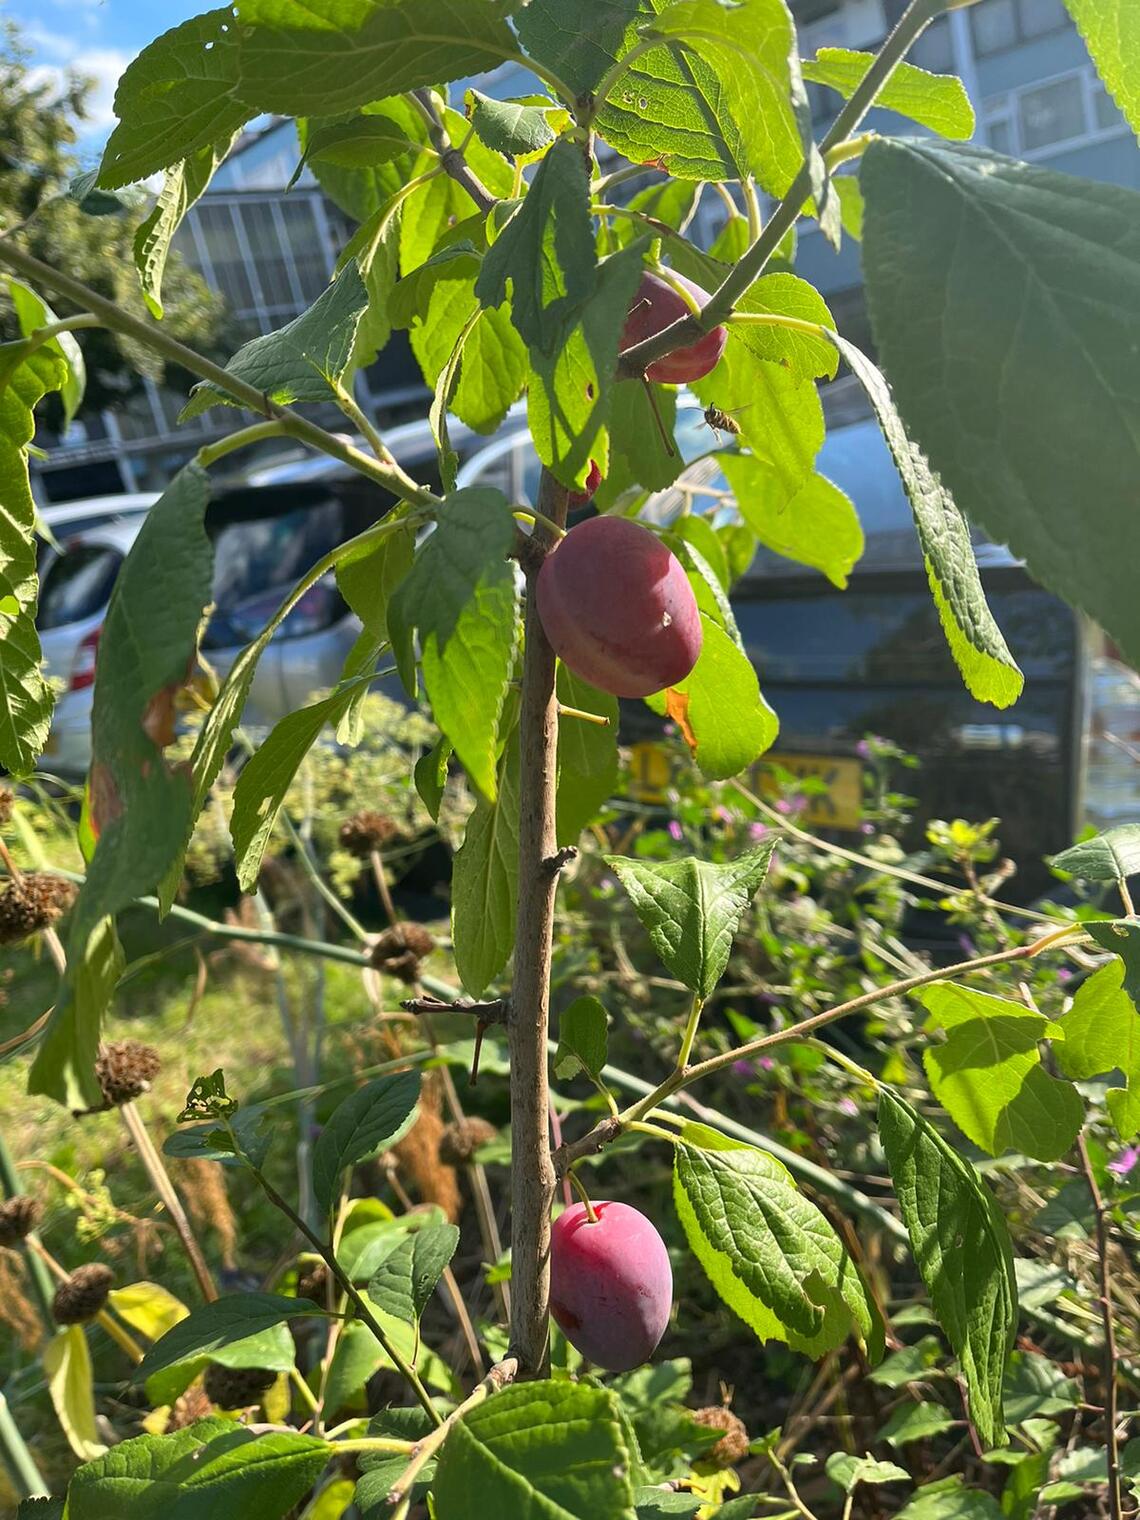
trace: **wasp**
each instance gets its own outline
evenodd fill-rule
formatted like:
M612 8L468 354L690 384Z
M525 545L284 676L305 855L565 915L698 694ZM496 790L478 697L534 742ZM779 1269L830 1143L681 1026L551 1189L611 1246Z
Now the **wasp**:
M714 404L710 404L703 412L705 422L718 438L720 433L725 433L731 436L738 436L741 431L740 425L732 415Z

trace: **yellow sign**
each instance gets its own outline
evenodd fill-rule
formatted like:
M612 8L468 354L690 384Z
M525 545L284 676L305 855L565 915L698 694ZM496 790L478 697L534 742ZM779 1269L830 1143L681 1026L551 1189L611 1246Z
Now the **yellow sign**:
M631 789L637 800L649 802L662 800L671 778L672 764L669 748L659 743L650 741L644 741L632 745L630 752L630 771Z
M774 766L798 779L823 781L826 790L814 790L806 794L807 805L801 817L815 827L848 830L857 830L861 819L863 795L862 767L859 761L850 758L796 753L778 752L766 757L757 766L757 789L768 798L777 791Z

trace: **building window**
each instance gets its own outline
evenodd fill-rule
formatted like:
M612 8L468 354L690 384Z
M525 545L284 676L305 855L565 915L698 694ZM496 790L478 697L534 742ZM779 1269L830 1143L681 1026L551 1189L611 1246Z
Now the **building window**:
M202 204L198 210L196 220L213 280L235 313L243 316L254 309L254 296L230 205Z
M983 106L987 142L995 151L1013 156L1037 156L1062 146L1099 139L1125 130L1122 118L1091 67L1001 95L987 98Z
M1062 0L982 0L969 12L976 54L983 56L998 52L1069 25L1069 18Z
M930 72L937 73L953 73L957 67L948 16L943 16L930 25L921 35L908 54L909 61Z
M288 252L294 263L305 301L310 303L319 296L327 284L331 274L330 253L323 230L318 221L313 198L295 199L286 198L279 203L279 210L285 231Z

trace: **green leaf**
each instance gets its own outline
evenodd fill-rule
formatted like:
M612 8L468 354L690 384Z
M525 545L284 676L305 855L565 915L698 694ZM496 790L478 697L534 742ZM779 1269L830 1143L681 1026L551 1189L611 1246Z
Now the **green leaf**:
M1004 1384L1005 1420L1010 1424L1020 1424L1029 1419L1059 1415L1075 1408L1081 1402L1081 1390L1077 1382L1065 1376L1053 1360L1044 1355L1018 1351L1010 1357Z
M1072 1007L1060 1022L1065 1039L1055 1045L1055 1055L1062 1072L1075 1080L1087 1080L1119 1069L1125 1076L1127 1086L1110 1088L1105 1101L1122 1142L1130 1141L1140 1129L1140 1014L1124 988L1127 974L1124 962L1116 958L1081 984L1075 995ZM1108 949L1107 937L1097 936Z
M647 700L652 709L675 720L703 775L712 779L729 779L748 767L774 743L779 731L778 719L761 694L754 665L723 628L702 610L702 647L694 670L674 687Z
M401 202L400 265L405 277L430 260L440 243L455 227L463 225L475 210L474 204L460 184L446 175L437 175L419 186Z
M769 495L770 475L763 463L749 454L726 452L721 459L721 466L745 522L762 544L790 559L820 569L835 586L845 589L849 574L863 552L864 537L856 510L849 497L826 477L812 473L789 504L773 506Z
M605 483L607 494L599 493L599 499L607 508L620 492L635 484L647 491L661 490L672 484L684 467L685 461L673 438L676 409L676 391L671 387L633 380L620 383L614 389L609 423L610 445L609 471Z
M358 327L368 302L368 293L355 262L349 262L310 308L278 331L253 339L239 350L226 366L226 372L263 392L269 399L281 403L333 401L337 385L348 368L356 341ZM185 422L219 404L242 406L218 386L206 381L197 383L178 420Z
M1017 1294L1012 1251L1005 1219L996 1202L975 1171L916 1110L888 1088L880 1087L878 1107L879 1134L916 1263L936 1313L966 1377L970 1415L984 1445L996 1445L1004 1436L1001 1401L1004 1371L1017 1329Z
M1140 919L1131 918L1117 921L1093 921L1086 924L1086 929L1103 948L1121 957L1125 966L1124 987L1134 1003L1140 1008Z
M553 1059L554 1073L561 1079L569 1078L582 1071L597 1081L607 1060L608 1038L607 1015L604 1006L596 997L585 995L577 998L560 1013L558 1023L558 1046Z
M412 568L392 597L392 609L402 625L418 627L424 683L436 723L447 736L478 789L489 802L496 797L496 745L499 722L517 650L519 635L518 596L514 568L507 557L513 546L515 527L506 498L495 489L470 488L450 494L437 510L437 526L419 550Z
M426 168L427 131L423 118L409 99L398 96L378 100L363 107L363 115L379 115L395 125L408 141L405 153L386 161L348 167L323 156L313 160L309 166L322 188L347 215L362 225L344 253L359 239L368 239L376 232L384 215L399 240L399 203L392 207L393 198L421 167ZM297 130L303 154L313 137L337 124L334 118L315 117L298 119Z
M838 356L831 341L824 335L817 336L777 324L739 322L732 327L733 335L758 358L786 365L796 380L809 380L820 377L834 378L838 365ZM834 320L822 295L806 281L790 273L779 272L763 275L748 288L736 309L742 313L779 315L833 329ZM725 265L724 276L730 271Z
M88 1462L102 1455L108 1447L100 1440L96 1423L92 1364L85 1325L74 1324L60 1329L43 1348L43 1364L49 1392L57 1418L71 1448L81 1462Z
M135 1372L135 1381L146 1384L148 1396L156 1403L172 1403L210 1360L233 1368L256 1368L286 1373L294 1364L295 1350L287 1320L306 1316L325 1317L325 1311L309 1301L256 1292L229 1295L196 1308L149 1348Z
M543 159L524 201L499 234L484 259L474 290L485 307L497 308L506 300L509 287L513 325L530 349L544 355L553 354L564 333L596 289L598 275L586 167L579 145L560 139Z
M873 1363L883 1355L883 1326L873 1298L825 1216L795 1188L781 1164L747 1145L712 1151L681 1144L675 1146L674 1201L690 1246L721 1298L762 1340L775 1339L816 1358L841 1345L853 1331Z
M466 826L463 842L453 861L452 922L456 967L465 992L478 999L507 963L514 945L518 887L519 760L517 730L511 733L499 762L495 802L479 798Z
M1085 880L1108 881L1127 878L1140 872L1140 824L1122 824L1087 839L1052 857L1050 863L1058 869Z
M689 513L677 518L670 524L669 533L680 540L686 546L682 553L695 549L701 563L701 577L705 579L705 568L714 577L722 592L727 593L731 586L731 577L723 540L707 518ZM730 626L722 617L722 626Z
M607 720L604 726L567 715L560 716L558 732L558 784L556 806L556 838L559 845L574 845L585 828L614 793L618 777L618 731L619 711L617 699L596 689L559 664L556 681L557 699L563 706L598 715Z
M368 1298L384 1311L409 1324L417 1324L445 1269L453 1257L459 1241L459 1229L449 1222L426 1226L395 1241L392 1249L372 1274L368 1287Z
M705 405L712 403L732 415L739 426L741 439L766 473L765 492L774 513L788 508L813 473L814 462L825 437L824 418L817 388L810 380L798 382L790 368L758 358L736 328L732 328L725 353L715 370L691 387Z
M342 683L374 664L377 647L387 642L387 617L391 597L396 587L408 572L413 560L415 535L411 528L381 537L369 552L340 564L336 572L337 584L344 599L363 625L362 632L342 674ZM347 707L338 720L337 739L339 743L358 744L363 736L364 704L370 688L366 683L356 687L349 697Z
M67 379L67 365L47 345L16 365L6 385L0 386L0 687L5 695L0 713L0 766L19 778L32 770L49 732L53 698L41 672L41 650L34 623L37 590L35 531L36 510L29 485L27 451L36 431L32 410L46 392L61 389Z
M895 1520L1004 1520L1003 1512L994 1498L982 1491L963 1488L961 1478L956 1477L946 1482L931 1484L921 1488L898 1515Z
M934 1094L966 1136L992 1156L1013 1150L1047 1161L1059 1160L1073 1145L1084 1118L1084 1104L1071 1084L1054 1076L1042 1066L1038 1042L1062 1030L1039 1013L1013 1001L949 982L929 985L915 994L930 1013L926 1028L946 1030L946 1043L929 1046L924 1053L924 1066Z
M99 172L99 184L108 190L136 182L228 139L257 112L239 97L239 48L232 7L221 7L191 19L157 37L130 63L119 81L113 105L119 122L106 144Z
M347 120L327 122L314 126L308 134L301 163L323 161L344 168L367 168L388 163L397 158L420 149L421 144L409 136L401 123L380 112L370 112L356 115Z
M528 421L537 454L563 484L581 489L594 461L604 477L608 470L609 448L608 425L615 385L613 377L622 327L642 271L643 245L633 244L598 265L596 289L572 325L565 328L553 353L545 354L532 350L528 400Z
M924 1401L916 1403L906 1402L899 1405L878 1432L875 1438L898 1448L919 1440L926 1440L941 1434L954 1426L955 1422L945 1406Z
M73 959L41 1041L29 1077L29 1093L42 1092L74 1111L103 1107L103 1093L94 1072L101 1039L103 1014L126 967L125 956L111 916L97 921L77 959Z
M86 385L86 369L83 352L73 332L62 332L41 346L46 353L61 361L66 368L66 376L62 384L57 387L63 407L65 426L70 424L83 401ZM8 293L22 334L27 337L58 320L56 314L38 294L18 279L8 276Z
M939 1375L937 1365L943 1358L943 1347L935 1335L925 1335L912 1345L905 1345L893 1352L876 1368L869 1374L869 1380L878 1385L893 1389L902 1388L917 1382L927 1382L933 1377Z
M392 1145L406 1133L416 1118L421 1079L417 1071L409 1071L375 1079L353 1093L340 1104L320 1133L313 1152L313 1179L315 1199L319 1208L327 1214L335 1205L342 1175L346 1169Z
M835 333L832 339L865 390L894 459L913 512L932 593L947 641L967 688L975 698L1004 708L1017 700L1025 682L986 603L967 524L952 497L904 427L882 373L853 345Z
M540 152L554 141L555 135L548 121L546 108L515 101L499 101L474 89L469 89L466 97L471 124L480 140L490 149L511 156L529 155Z
M136 230L133 245L133 255L145 303L152 316L159 320L163 317L162 284L172 241L187 213L207 189L217 168L229 151L232 139L226 138L220 142L207 145L166 169L163 186L152 209Z
M1140 134L1140 18L1126 0L1066 0L1066 4L1084 40L1099 73L1109 92L1136 132Z
M908 430L968 516L1025 562L1033 578L1084 610L1116 641L1132 664L1140 661L1140 609L1132 568L1140 556L1140 521L1129 485L1140 465L1140 440L1133 383L1140 332L1140 196L1134 191L1064 176L964 146L879 138L865 155L860 175L865 198L864 263L869 308L879 352ZM1096 532L1084 532L1073 503L1096 502Z
M975 125L974 111L962 81L955 76L932 74L904 61L896 65L885 83L876 94L874 104L908 118L947 138L967 140L973 136ZM848 100L865 77L875 55L841 48L820 48L814 60L804 60L802 70L805 80L830 87Z
M243 1520L274 1520L291 1511L318 1479L329 1459L330 1445L321 1439L296 1433L253 1434L231 1420L208 1419L170 1436L140 1436L124 1442L76 1472L68 1489L67 1520L105 1520L113 1514L117 1520L201 1520L207 1516L240 1515Z
M199 626L212 592L213 548L203 525L211 490L207 475L196 464L187 465L146 516L114 586L100 640L92 714L92 755L88 812L98 842L70 919L68 986L74 987L98 924L156 887L177 855L191 823L191 790L185 772L168 767L162 750L173 738L173 699L187 678L196 649ZM32 1070L29 1089L70 1104L81 1091L86 1106L99 1104L100 1091L86 1057L71 1049L63 1030L83 1003L64 993ZM87 991L110 987L107 949Z
M864 200L859 179L853 174L835 176L830 182L839 199L842 228L854 239L861 242L863 236Z
M22 1500L16 1512L15 1520L65 1520L64 1510L65 1498L34 1497Z
M418 793L433 820L437 822L448 772L448 763L453 750L450 741L441 736L434 746L417 760L414 769L414 782Z
M826 1475L845 1492L850 1493L860 1484L875 1485L903 1481L911 1481L910 1474L893 1462L873 1459L869 1454L862 1458L842 1451L835 1451L826 1459Z
M473 1514L547 1517L551 1520L632 1520L632 1490L628 1474L630 1459L613 1394L604 1388L561 1381L540 1381L510 1386L456 1420L440 1455L433 1494L437 1520L469 1520Z
M513 7L509 0L482 0L475 6L464 0L323 0L319 8L294 0L239 0L234 9L241 37L241 89L244 97L260 111L299 117L318 106L322 115L333 115L354 110L382 97L483 73L517 50L505 17Z
M727 967L735 935L745 910L767 874L775 843L769 841L729 863L716 864L694 858L658 863L613 856L604 857L624 887L656 951L671 973L703 1001L711 995Z

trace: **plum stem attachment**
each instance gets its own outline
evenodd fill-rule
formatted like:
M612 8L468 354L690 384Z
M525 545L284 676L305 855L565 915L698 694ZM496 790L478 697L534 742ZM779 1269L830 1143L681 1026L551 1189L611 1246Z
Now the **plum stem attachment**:
M599 1221L599 1217L586 1188L574 1168L567 1173L567 1178L578 1194L584 1205L589 1223L596 1225Z
M553 519L534 508L527 507L514 510L512 514L516 520L527 521L535 525L541 524L551 536L559 540L566 536L566 530L553 521Z

